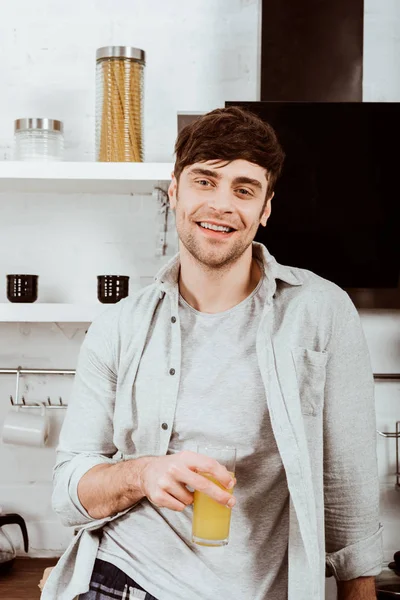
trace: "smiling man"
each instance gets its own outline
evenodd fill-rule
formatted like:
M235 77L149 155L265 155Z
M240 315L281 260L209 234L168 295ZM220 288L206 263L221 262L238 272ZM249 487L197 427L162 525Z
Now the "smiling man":
M181 173L177 167L169 192L171 207L176 210L176 224L180 242L180 293L193 307L200 311L213 314L227 310L238 304L248 296L260 281L261 273L260 264L252 257L252 243L260 223L265 226L271 210L272 191L267 194L267 181L264 168L242 159L231 161L211 160L204 163L196 163L183 169Z
M162 268L152 285L111 307L92 324L81 349L73 391L61 433L54 476L53 506L65 524L76 527L78 533L46 582L42 600L103 600L110 598L157 600L323 600L326 574L337 578L339 600L371 600L375 597L374 576L380 572L382 553L377 472L373 381L368 352L357 311L344 291L310 271L279 264L264 246L253 242L258 226L268 225L275 185L285 157L272 128L252 114L234 107L212 111L181 130L176 145L176 162L169 193L180 241L178 255ZM200 490L232 511L230 542L225 547L213 548L193 544L191 537L193 490ZM216 461L196 452L197 443L236 445L237 463L234 477ZM220 485L201 475L209 472Z
M267 181L263 168L244 160L240 159L229 162L216 160L198 163L184 169L181 174L177 173L173 175L173 182L170 189L171 207L176 209L179 177L181 190L186 206L177 211L176 223L180 240L192 258L203 266L225 270L239 260L252 243L260 223L265 227L271 208L272 192L267 195ZM199 233L194 225L201 229Z

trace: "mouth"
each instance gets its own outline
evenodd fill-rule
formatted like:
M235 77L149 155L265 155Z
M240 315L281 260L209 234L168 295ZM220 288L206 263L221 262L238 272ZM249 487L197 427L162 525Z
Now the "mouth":
M235 232L237 230L227 225L221 225L206 221L196 222L197 225L206 236L218 239L220 239L231 237Z

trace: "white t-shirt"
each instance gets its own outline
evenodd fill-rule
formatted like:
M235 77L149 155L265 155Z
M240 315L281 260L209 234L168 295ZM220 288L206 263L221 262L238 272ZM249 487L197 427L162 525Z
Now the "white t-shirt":
M145 499L129 513L105 526L97 557L116 565L159 600L212 600L229 598L233 600L286 600L288 593L288 569L287 554L289 527L289 495L285 473L272 430L256 354L256 335L265 301L265 282L262 278L251 295L230 310L214 314L199 313L180 297L178 317L181 331L182 356L181 375L177 406L168 453L175 453L186 449L195 451L198 443L235 445L237 449L236 475L237 483L234 492L237 502L232 511L229 545L213 548L192 544L191 537L193 506L187 507L183 513L156 507ZM136 389L141 389L140 378L145 381L150 403L158 382L152 387L150 372L154 369L152 344L159 336L150 335L139 366ZM159 326L155 318L155 329Z

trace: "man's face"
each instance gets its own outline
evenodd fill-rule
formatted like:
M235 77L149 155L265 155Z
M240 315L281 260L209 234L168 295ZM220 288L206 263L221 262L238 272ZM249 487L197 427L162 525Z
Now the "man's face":
M235 262L252 243L260 223L265 226L271 211L271 196L265 206L267 188L266 169L242 159L228 163L221 161L210 161L198 163L185 167L180 176L179 187L174 175L169 188L170 205L176 212L176 224L179 237L181 242L192 256L204 265L211 268L221 268Z

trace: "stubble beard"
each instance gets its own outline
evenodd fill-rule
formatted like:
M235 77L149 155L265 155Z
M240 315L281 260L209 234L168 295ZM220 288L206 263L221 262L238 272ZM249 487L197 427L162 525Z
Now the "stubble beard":
M206 239L202 242L189 230L191 226L185 226L185 224L177 218L176 225L180 241L191 256L205 271L218 271L222 273L229 269L244 253L251 244L254 238L246 239L239 239L224 250L221 247L224 242L219 242L218 240ZM198 227L198 225L192 222L194 227Z

